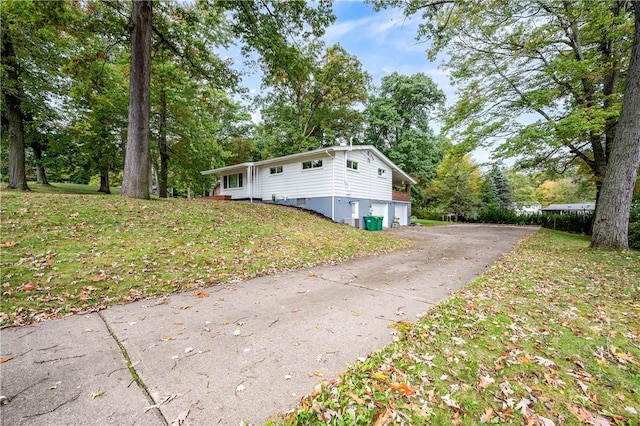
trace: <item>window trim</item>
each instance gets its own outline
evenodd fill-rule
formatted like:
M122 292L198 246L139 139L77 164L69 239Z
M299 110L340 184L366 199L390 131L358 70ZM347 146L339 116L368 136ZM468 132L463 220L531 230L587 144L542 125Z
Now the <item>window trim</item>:
M240 173L236 173L223 176L223 189L228 190L242 189L243 187L243 172L238 172ZM231 186L231 184L230 179L233 175L237 178L235 180L236 186Z
M323 166L323 160L321 159L315 159L313 160L304 161L300 164L302 164L302 169L303 171L316 169L324 167ZM309 166L304 166L307 165Z
M281 165L276 165L278 166L274 166L270 167L270 175L274 175L283 174L283 166Z

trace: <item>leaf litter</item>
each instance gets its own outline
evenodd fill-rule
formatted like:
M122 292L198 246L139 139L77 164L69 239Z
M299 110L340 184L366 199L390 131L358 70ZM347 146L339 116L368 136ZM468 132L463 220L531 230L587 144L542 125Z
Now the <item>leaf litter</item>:
M336 379L324 379L288 413L274 415L267 424L395 424L399 425L430 424L474 425L499 423L549 426L578 424L599 425L637 425L640 408L640 365L640 252L591 251L585 237L541 230L496 264L480 278L419 318L414 325L405 321L393 325L399 334L397 341L357 361Z

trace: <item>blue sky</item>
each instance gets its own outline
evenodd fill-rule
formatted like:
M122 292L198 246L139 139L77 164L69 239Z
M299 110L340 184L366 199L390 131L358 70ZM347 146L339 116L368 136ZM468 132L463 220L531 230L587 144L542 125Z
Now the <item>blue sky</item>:
M336 22L327 29L324 39L327 45L338 43L350 53L358 57L364 68L371 76L375 85L379 85L382 78L394 72L405 75L421 72L432 78L437 85L447 94L449 104L453 95L447 74L439 66L442 59L432 62L427 58L426 51L429 45L424 42L417 42L415 38L420 18L416 17L406 18L398 9L384 9L376 13L372 6L361 1L349 1L343 0L334 2L334 12L337 17Z

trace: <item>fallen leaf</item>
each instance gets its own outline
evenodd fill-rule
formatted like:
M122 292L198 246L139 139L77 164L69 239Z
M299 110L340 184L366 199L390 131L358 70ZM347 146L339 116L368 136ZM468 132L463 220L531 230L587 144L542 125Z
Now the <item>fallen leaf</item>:
M390 423L393 417L393 412L388 408L387 408L384 414L379 417L378 418L374 424L374 426L382 426Z
M209 297L209 293L205 291L196 291L198 292L194 292L193 295L195 297L202 298Z
M10 360L14 358L14 356L6 356L1 358L0 359L0 364L1 364Z
M98 391L90 394L91 399L94 399L99 397L105 394L107 392L105 391Z
M481 389L485 389L490 385L494 383L495 383L495 379L494 379L488 375L486 375L480 377L480 381L479 386Z
M514 408L520 410L521 414L525 418L529 417L533 412L529 407L531 401L525 398L521 398L520 402Z
M359 397L355 394L353 392L349 392L349 395L351 399L355 401L358 405L362 405L361 406L365 404L365 400Z
M171 424L171 426L180 426L184 424L189 414L190 410L191 409L188 409L177 416Z
M89 280L93 282L99 282L103 281L107 279L107 276L105 275L98 275L91 277Z
M392 389L404 395L411 396L415 395L415 390L405 382L401 382L403 383L390 383L389 386Z
M34 290L38 288L38 285L33 283L28 283L24 285L23 284L22 289L25 291L29 291Z
M480 419L480 422L483 423L489 423L494 417L494 410L490 407L488 407L482 415Z
M0 247L12 247L16 245L17 243L14 241L8 241L6 242L0 243Z

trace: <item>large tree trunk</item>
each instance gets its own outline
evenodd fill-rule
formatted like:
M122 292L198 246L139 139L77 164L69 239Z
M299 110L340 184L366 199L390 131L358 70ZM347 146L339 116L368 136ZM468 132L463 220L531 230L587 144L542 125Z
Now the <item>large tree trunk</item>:
M109 177L109 173L108 170L101 170L100 175L100 187L98 191L107 194L111 194L110 189Z
M21 93L18 72L18 65L15 56L13 44L9 36L6 25L2 25L1 30L2 45L0 54L2 66L5 70L5 79L2 85L2 93L7 115L8 127L9 153L8 188L24 190L29 190L26 179L25 164L24 137L24 126L21 105L20 95Z
M608 162L607 169L599 197L593 229L591 248L628 249L628 229L630 209L637 172L640 161L640 3L636 3L634 7L635 19L635 32L622 108L610 157Z
M44 166L42 162L42 147L40 143L35 141L31 144L34 154L34 159L36 167L36 172L37 184L44 185L49 185Z
M162 198L167 198L168 168L169 158L167 142L167 134L166 129L167 113L166 94L163 88L160 95L161 105L161 110L159 134L158 141L160 157L159 182L158 183L158 196Z
M152 6L152 0L133 0L133 8L129 26L131 37L130 95L128 122L128 132L123 179L121 194L132 198L149 199L149 128L150 106L150 82L151 60L150 50L151 40Z

